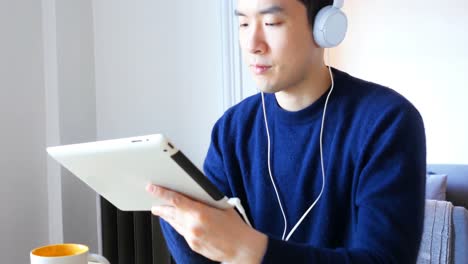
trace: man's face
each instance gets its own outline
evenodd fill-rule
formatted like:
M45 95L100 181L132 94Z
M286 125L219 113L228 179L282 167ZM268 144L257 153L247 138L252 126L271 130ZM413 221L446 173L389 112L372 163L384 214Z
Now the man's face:
M313 40L305 6L297 0L239 0L236 12L239 19L239 38L244 60L252 72L256 83L259 89L264 92L271 93L293 89L300 85L321 61L323 52L317 46Z

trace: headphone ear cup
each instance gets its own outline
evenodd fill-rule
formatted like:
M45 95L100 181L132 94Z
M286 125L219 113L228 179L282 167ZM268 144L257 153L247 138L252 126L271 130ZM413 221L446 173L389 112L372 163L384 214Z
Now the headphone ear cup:
M321 47L325 48L329 48L338 46L344 39L346 35L348 24L346 14L339 9L332 6L326 6L319 11L315 19L313 31L314 39L317 44Z

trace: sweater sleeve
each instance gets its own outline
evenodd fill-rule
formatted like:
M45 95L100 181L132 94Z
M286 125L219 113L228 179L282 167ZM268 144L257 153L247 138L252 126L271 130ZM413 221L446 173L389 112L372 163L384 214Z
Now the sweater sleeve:
M357 212L356 225L352 227L352 236L350 244L342 248L319 248L308 245L282 241L270 237L263 263L416 263L422 232L424 213L424 205L426 158L425 134L422 119L416 109L408 103L391 109L383 110L374 118L365 130L365 135L356 143L359 154L356 166L357 183L353 186L354 198L354 208Z
M218 133L220 129L220 125L221 121L218 121L213 128L211 141L205 161L204 166L204 170L205 174L216 187L228 197L230 194L224 173L223 162L218 141ZM176 263L192 263L196 264L207 263L217 263L206 258L191 250L184 238L173 229L168 223L163 220L160 220L161 228L166 241L166 243L171 254Z

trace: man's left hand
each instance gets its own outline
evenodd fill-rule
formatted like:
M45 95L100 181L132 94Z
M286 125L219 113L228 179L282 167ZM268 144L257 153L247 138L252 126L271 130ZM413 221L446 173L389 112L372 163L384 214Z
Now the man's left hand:
M166 205L152 207L152 213L160 217L170 224L179 234L183 236L192 250L212 260L227 263L260 263L266 250L268 240L267 236L250 227L244 222L233 208L224 210L211 207L207 205L191 199L179 193L157 186L149 184L146 188L152 195L159 199L164 201Z

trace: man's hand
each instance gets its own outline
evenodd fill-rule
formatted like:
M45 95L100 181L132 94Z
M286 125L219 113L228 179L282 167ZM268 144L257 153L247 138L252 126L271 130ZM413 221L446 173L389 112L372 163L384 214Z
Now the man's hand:
M268 238L263 234L248 226L240 217L234 209L221 210L193 200L181 194L164 188L149 184L145 189L154 196L165 201L169 205L152 207L152 213L160 217L170 224L179 234L183 236L192 250L212 260L227 263L260 263L266 250Z

